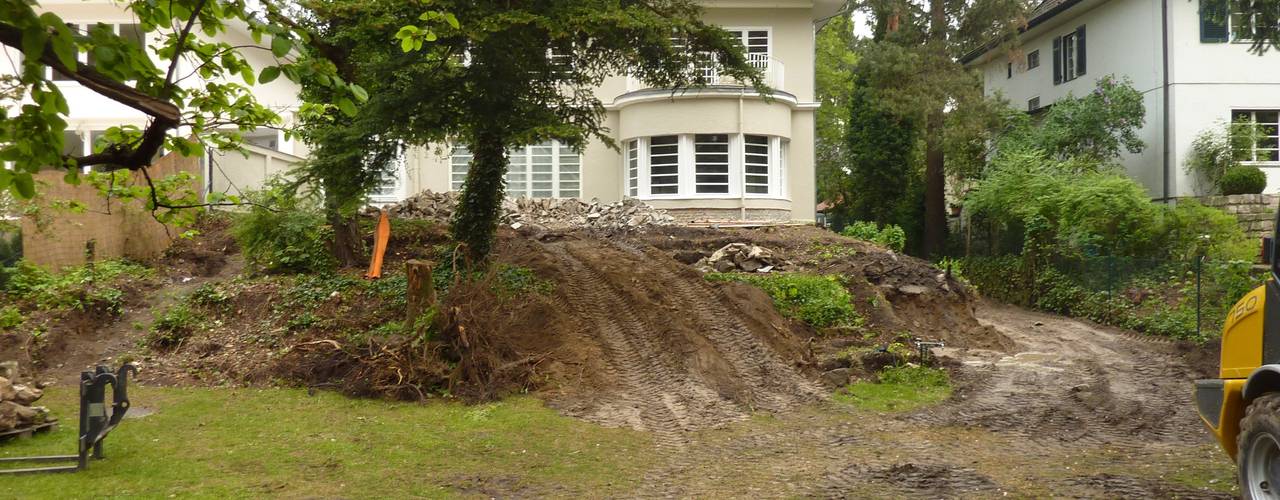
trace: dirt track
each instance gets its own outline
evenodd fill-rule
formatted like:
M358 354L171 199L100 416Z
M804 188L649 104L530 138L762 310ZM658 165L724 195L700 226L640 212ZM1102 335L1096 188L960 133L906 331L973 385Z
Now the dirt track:
M1193 411L1188 383L1194 377L1184 365L1176 346L1068 319L985 303L979 309L979 319L1003 332L1017 343L1013 355L952 347L943 353L964 363L955 397L942 405L906 415L875 415L824 405L777 418L758 418L722 429L681 434L686 446L667 453L667 462L647 475L642 495L693 497L733 496L859 498L977 498L1000 497L1139 498L1228 498L1234 479L1229 461L1216 449Z

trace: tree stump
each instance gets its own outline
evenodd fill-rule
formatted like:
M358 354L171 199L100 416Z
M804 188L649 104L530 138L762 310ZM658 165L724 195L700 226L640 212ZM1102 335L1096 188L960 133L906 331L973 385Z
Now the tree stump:
M407 305L406 327L412 328L420 316L431 307L435 305L436 296L433 284L433 263L420 260L411 260L406 263L407 287L406 295Z

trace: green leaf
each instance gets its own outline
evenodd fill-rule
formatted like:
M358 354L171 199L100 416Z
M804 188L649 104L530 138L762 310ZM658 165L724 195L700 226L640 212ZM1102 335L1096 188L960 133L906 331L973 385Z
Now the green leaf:
M284 57L289 53L293 46L293 42L289 38L278 36L272 38L271 51L277 57Z
M100 63L112 63L116 58L116 53L112 48L105 46L98 46L93 49L93 54L96 61Z
M412 38L408 37L403 37L405 38L401 38L401 47L403 52L411 52L414 48L414 43Z
M260 83L265 84L275 80L280 76L281 72L279 68L274 66L270 66L263 69L260 74L258 79Z
M59 25L60 29L51 40L53 51L62 64L74 72L77 67L77 50L70 30L64 25Z
M348 116L354 116L358 113L354 104L350 99L344 98L340 98L337 103L337 105L342 112Z
M38 59L43 52L45 43L48 38L46 32L38 27L30 27L24 30L22 34L22 48L24 56L30 59Z
M351 84L350 87L353 94L359 102L364 102L368 100L368 95L367 91L358 85L354 84Z
M452 27L456 29L460 29L460 24L458 20L454 14L450 13L445 13L444 17L447 23Z
M30 173L20 172L14 175L13 181L13 186L20 198L27 199L32 199L35 195L35 189L34 180Z
M64 176L64 180L67 184L76 185L81 185L81 180L79 176L79 171L76 169L70 169Z

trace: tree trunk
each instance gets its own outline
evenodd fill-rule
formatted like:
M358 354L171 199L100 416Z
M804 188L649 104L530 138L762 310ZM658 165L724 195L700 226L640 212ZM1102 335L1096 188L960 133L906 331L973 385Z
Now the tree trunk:
M941 253L945 244L947 225L946 213L944 156L942 146L943 124L943 114L941 110L936 110L927 117L925 188L925 231L922 251L925 256L936 256Z
M482 130L477 133L470 146L473 157L464 185L460 204L452 222L452 237L462 244L470 265L483 265L491 249L505 190L504 180L508 165L504 137L493 130Z
M363 243L357 222L354 217L343 216L339 207L341 202L338 193L339 187L326 181L325 192L325 216L333 231L333 239L330 245L331 252L340 267L354 267L360 265Z
M940 254L945 243L947 228L945 190L945 170L943 149L944 103L940 102L933 105L926 119L925 227L922 252L927 256L935 256ZM944 0L930 0L930 25L928 43L938 61L947 60L946 49L946 38L947 22Z

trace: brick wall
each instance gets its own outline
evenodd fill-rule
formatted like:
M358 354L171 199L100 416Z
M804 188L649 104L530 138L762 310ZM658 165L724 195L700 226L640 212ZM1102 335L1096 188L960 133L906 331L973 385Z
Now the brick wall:
M1270 194L1249 194L1245 195L1217 196L1199 197L1193 198L1207 206L1218 208L1236 216L1241 227L1248 236L1260 238L1264 236L1270 236L1274 228L1275 211L1280 200L1280 195Z
M180 231L156 222L150 213L135 202L125 204L118 200L108 200L96 189L86 183L76 186L64 183L62 171L46 171L36 175L40 193L33 202L38 209L22 218L23 257L33 263L54 269L84 263L86 242L94 239L96 259L106 259L126 257L139 260L151 259L160 255ZM192 189L200 190L200 171L198 159L169 154L147 169L155 180L184 170L195 175ZM79 202L87 208L82 214L53 206L68 201ZM145 182L139 174L133 182Z

